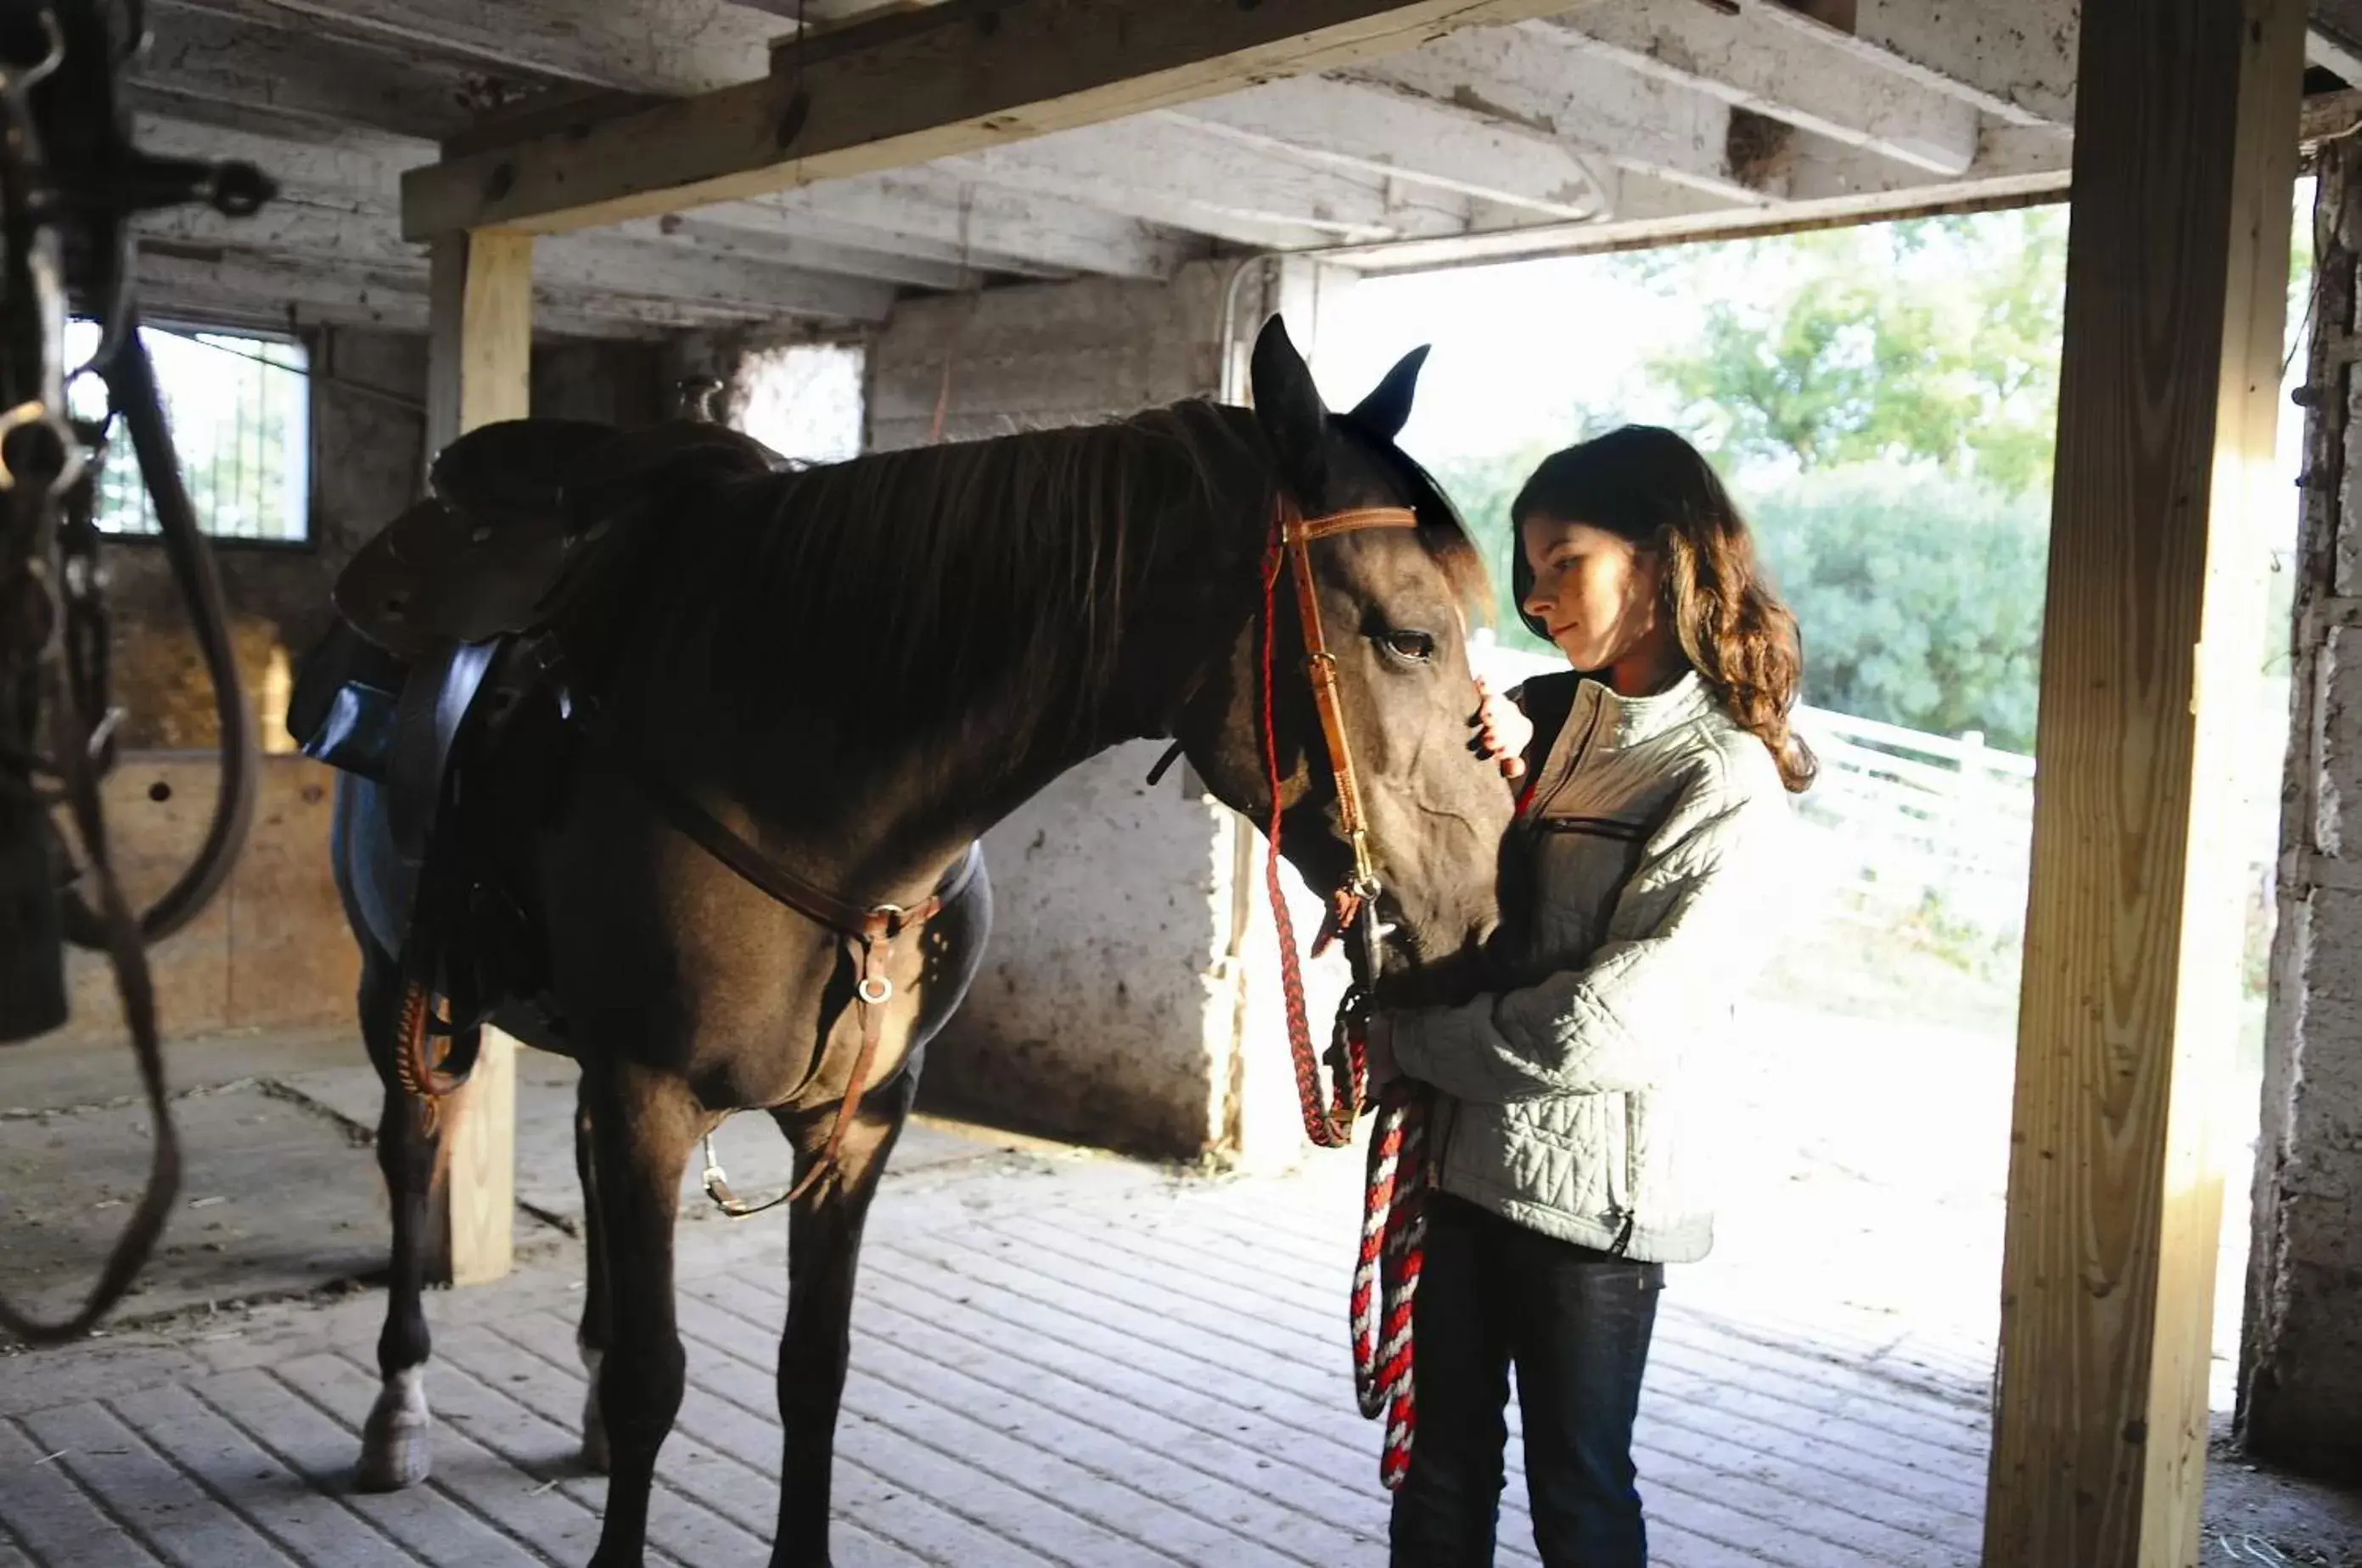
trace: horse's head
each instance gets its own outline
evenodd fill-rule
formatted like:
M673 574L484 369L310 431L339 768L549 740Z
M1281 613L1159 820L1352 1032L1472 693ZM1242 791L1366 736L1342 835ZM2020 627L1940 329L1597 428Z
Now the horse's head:
M1424 349L1408 356L1350 413L1333 416L1323 404L1308 367L1275 316L1259 337L1252 364L1256 421L1273 458L1277 487L1308 521L1367 508L1404 508L1417 514L1417 528L1363 528L1316 539L1307 550L1379 883L1381 932L1388 934L1387 993L1400 1000L1459 988L1496 918L1496 862L1514 802L1496 766L1471 752L1474 690L1467 640L1469 615L1490 602L1481 562L1443 495L1394 444L1408 415ZM1286 857L1324 894L1351 882L1355 867L1305 658L1307 645L1294 587L1283 565L1274 595L1269 675ZM1193 765L1223 801L1266 824L1273 795L1264 747L1265 641L1261 615L1251 618L1227 660L1229 680L1210 683L1182 736Z

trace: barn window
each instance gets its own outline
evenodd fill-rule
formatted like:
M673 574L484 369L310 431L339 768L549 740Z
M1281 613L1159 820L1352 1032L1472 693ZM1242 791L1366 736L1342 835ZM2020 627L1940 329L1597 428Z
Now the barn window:
M863 442L865 354L857 345L800 343L750 354L740 373L742 396L737 422L743 431L789 459L814 464L843 462L859 455Z
M201 530L215 539L277 544L310 543L310 414L307 349L292 337L152 326L141 329L156 374L181 468ZM126 537L154 536L159 527L127 433L118 422L111 433L98 488L95 518L102 532ZM105 387L94 377L83 377L72 387L69 402L77 417L97 418L105 411ZM98 345L96 324L78 320L68 324L67 362L81 365Z

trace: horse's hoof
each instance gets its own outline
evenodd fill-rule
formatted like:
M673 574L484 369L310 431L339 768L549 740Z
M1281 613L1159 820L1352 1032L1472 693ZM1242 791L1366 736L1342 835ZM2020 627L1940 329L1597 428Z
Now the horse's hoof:
M356 1472L356 1486L365 1492L391 1492L412 1486L426 1479L431 1470L431 1416L424 1391L424 1366L406 1369L387 1379L364 1427L362 1454Z
M601 1410L599 1388L602 1352L584 1348L579 1352L588 1377L581 1425L582 1436L579 1461L585 1469L596 1474L607 1474L610 1468L611 1452Z

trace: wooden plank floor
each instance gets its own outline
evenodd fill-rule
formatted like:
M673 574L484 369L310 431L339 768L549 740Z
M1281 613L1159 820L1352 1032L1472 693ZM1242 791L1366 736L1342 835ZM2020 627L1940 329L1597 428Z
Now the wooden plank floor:
M1386 1501L1374 1481L1374 1429L1353 1413L1341 1319L1357 1161L1338 1156L1293 1179L1204 1180L1112 1160L978 1146L980 1153L889 1180L872 1227L839 1448L837 1561L848 1568L1331 1564L1382 1562ZM348 1476L371 1397L379 1297L256 1307L0 1359L0 1565L579 1564L593 1544L604 1483L573 1463L583 1380L570 1341L580 1294L570 1254L490 1288L436 1295L429 1395L438 1420L432 1482L391 1497L355 1494ZM1975 1561L1984 1461L1981 1368L1894 1354L1899 1337L1848 1326L1744 1323L1719 1300L1686 1297L1677 1283L1667 1300L1644 1413L1640 1457L1658 1561L1669 1568L1933 1568ZM782 1226L769 1220L683 1226L681 1317L692 1387L663 1463L651 1533L654 1560L708 1568L764 1562L779 1450L769 1366L784 1307ZM1535 1564L1514 1439L1500 1561Z

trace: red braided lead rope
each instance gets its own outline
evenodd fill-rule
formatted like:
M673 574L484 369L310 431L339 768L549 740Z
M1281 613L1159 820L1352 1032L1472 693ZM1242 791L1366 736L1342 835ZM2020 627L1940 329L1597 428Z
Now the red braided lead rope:
M1371 1143L1360 1250L1349 1304L1356 1394L1362 1415L1372 1420L1385 1414L1379 1477L1386 1490L1397 1489L1407 1471L1416 1429L1413 1329L1415 1300L1423 1266L1424 1201L1427 1186L1427 1097L1400 1080L1383 1091Z
M1379 1469L1382 1486L1394 1491L1407 1474L1416 1430L1413 1322L1416 1294L1424 1261L1427 1095L1399 1080L1382 1095L1369 1151L1361 1243L1348 1306L1356 1400L1365 1419L1385 1415ZM1286 566L1284 521L1276 519L1264 567L1262 658L1262 734L1270 798L1265 879L1280 948L1282 986L1300 1109L1307 1135L1317 1147L1345 1147L1366 1099L1366 1042L1356 1019L1341 1012L1337 1033L1342 1048L1332 1101L1324 1107L1319 1065L1314 1055L1295 933L1280 874L1281 784L1275 718L1276 585ZM1349 900L1337 910L1336 925L1340 934L1360 912Z

